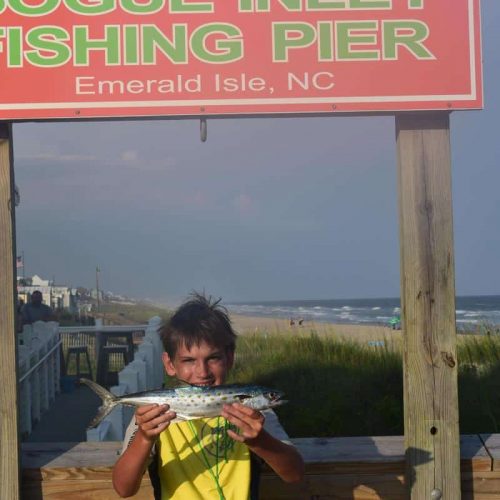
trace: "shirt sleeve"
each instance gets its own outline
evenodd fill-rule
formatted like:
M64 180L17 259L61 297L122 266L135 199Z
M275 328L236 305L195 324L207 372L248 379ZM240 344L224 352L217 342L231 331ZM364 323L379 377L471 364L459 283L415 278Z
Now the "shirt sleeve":
M276 414L272 409L268 409L268 410L261 411L265 418L264 426L264 430L277 439L285 443L294 446L285 430L282 426Z

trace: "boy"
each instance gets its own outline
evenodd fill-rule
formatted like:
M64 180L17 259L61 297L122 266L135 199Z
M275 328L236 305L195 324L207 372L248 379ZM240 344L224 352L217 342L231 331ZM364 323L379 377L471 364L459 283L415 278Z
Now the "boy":
M167 405L146 405L136 409L135 420L129 428L133 433L130 443L117 462L113 471L113 486L121 497L133 496L138 490L145 470L152 457L150 472L155 490L155 498L190 500L194 499L241 500L255 497L255 484L251 485L251 455L253 467L259 459L265 461L286 483L302 480L304 467L302 458L295 448L273 437L265 430L263 414L240 404L224 405L222 416L177 423L172 423L176 416ZM168 375L193 385L215 386L224 384L228 372L233 366L236 336L226 312L218 303L196 294L178 309L161 332L164 347L163 362Z

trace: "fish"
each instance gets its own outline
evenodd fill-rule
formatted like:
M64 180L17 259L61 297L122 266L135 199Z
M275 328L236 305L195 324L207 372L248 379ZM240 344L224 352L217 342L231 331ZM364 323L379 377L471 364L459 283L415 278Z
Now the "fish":
M255 410L260 411L276 407L288 402L282 398L284 394L280 390L269 389L261 386L248 384L234 384L210 386L183 385L179 387L168 389L158 389L134 393L119 397L114 395L105 388L89 379L83 378L79 381L92 389L102 400L103 404L99 408L95 417L88 426L89 429L95 428L117 405L123 405L135 407L151 404L168 404L171 411L175 412L177 416L172 422L177 422L219 416L225 404L240 403Z

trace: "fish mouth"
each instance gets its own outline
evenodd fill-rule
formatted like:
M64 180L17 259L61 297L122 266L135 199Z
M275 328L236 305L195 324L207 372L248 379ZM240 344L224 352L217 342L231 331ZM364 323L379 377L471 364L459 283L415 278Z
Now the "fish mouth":
M274 407L279 406L288 402L287 400L282 399L284 395L283 393L277 391L275 392L271 392L266 395L267 398L269 402L270 407Z
M288 400L281 399L277 400L271 401L270 406L272 408L283 405L284 404L288 403Z
M283 398L283 393L279 392L270 392L268 395L269 399L273 402L281 400L282 396Z

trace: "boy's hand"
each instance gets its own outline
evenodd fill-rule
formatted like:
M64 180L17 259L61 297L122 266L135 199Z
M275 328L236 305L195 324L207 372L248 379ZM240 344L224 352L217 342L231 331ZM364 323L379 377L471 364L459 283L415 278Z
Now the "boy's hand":
M260 412L241 404L238 403L234 403L230 405L224 405L222 413L222 416L238 428L242 432L238 434L232 430L228 430L228 435L233 439L250 445L256 439L260 436L263 430L265 418Z
M154 441L161 432L166 429L172 420L176 418L176 413L169 410L169 405L146 405L138 407L135 413L135 420L138 430L147 441Z

